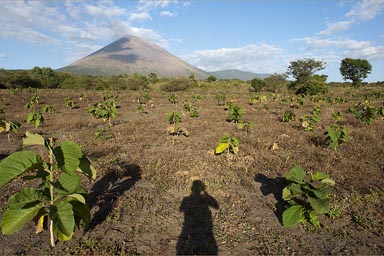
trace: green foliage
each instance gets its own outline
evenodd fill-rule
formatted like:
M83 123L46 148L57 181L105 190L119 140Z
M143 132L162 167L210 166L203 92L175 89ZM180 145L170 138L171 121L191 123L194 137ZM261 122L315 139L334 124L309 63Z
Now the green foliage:
M105 93L103 96L103 101L101 102L97 102L87 108L88 113L92 116L97 119L102 118L104 122L108 122L108 126L112 126L112 120L115 119L116 115L117 103L118 95L116 95Z
M180 112L169 112L167 116L167 119L169 124L173 124L181 122L181 116Z
M10 141L9 133L11 132L16 133L19 129L21 125L21 124L15 121L12 121L0 120L0 134L2 133L6 133L8 137L8 141Z
M238 137L232 137L227 134L225 134L222 138L221 136L219 143L216 148L215 153L216 154L221 154L225 152L230 153L237 154L239 150L238 145L239 147L239 142L237 138Z
M189 116L193 118L197 118L199 116L198 112L196 108L191 108Z
M302 123L302 127L303 127L305 131L312 131L314 130L314 126L315 124L320 122L320 117L319 117L315 115L308 115L306 116L305 116L300 119Z
M312 58L306 59L300 59L293 61L291 61L289 66L288 67L287 71L287 75L291 75L296 79L295 84L295 85L300 86L304 85L311 80L315 72L319 71L325 68L325 62L320 61L316 61L316 60Z
M201 102L199 101L203 100L203 97L200 95L192 95L191 98L192 102L193 101Z
M177 95L175 94L170 94L168 97L168 101L172 104L176 104L178 102Z
M333 125L331 126L330 126L325 134L326 136L326 141L329 145L329 147L335 150L337 150L335 149L341 145L341 144L349 142L349 138L348 129L344 126L337 125Z
M224 93L217 93L215 96L215 98L217 102L217 103L219 106L223 106L225 104L226 96Z
M33 95L33 97L32 95L29 103L28 103L24 106L26 110L27 109L35 109L37 104L39 104L40 98L38 95Z
M265 83L264 90L272 92L282 91L284 87L285 89L287 85L287 79L286 81L287 76L284 74L274 74L270 76L269 76L264 79Z
M251 90L255 92L259 92L264 88L266 84L265 80L257 78L255 78L251 80Z
M163 91L170 92L184 91L188 89L193 88L197 86L197 81L193 79L183 77L181 78L173 79L166 83L162 85L161 85L160 89Z
M144 105L145 105L149 102L150 98L149 94L147 90L144 90L141 94L137 99L138 103Z
M45 105L41 108L41 112L46 113L53 114L55 111L54 107L53 107L50 105Z
M319 115L321 112L321 107L318 105L316 105L313 110L312 114L315 115Z
M244 131L247 135L247 133L251 131L249 130L253 127L254 123L246 120L242 120L238 123L237 128L240 130L244 130Z
M155 83L159 82L159 79L156 73L151 72L148 76L148 80L153 84L157 84Z
M45 226L49 226L51 238L51 247L55 246L55 235L60 241L71 240L76 226L80 228L84 224L88 224L90 220L90 210L86 203L85 197L87 193L80 185L80 177L78 173L82 174L91 179L95 179L96 175L96 171L88 160L83 154L78 144L68 141L63 141L59 146L55 146L52 138L47 139L37 134L33 134L26 132L26 136L23 141L23 145L33 145L44 146L49 155L49 162L44 162L40 156L32 151L27 151L15 152L0 162L0 188L20 176L28 180L40 180L40 185L36 188L23 188L18 192L11 196L8 202L8 206L2 217L1 228L3 234L11 234L21 229L25 224L34 219L38 220L37 227L37 233L41 232ZM29 176L25 176L28 172Z
M363 59L358 59L344 58L341 62L340 68L340 72L344 79L345 80L351 80L354 87L359 87L364 79L370 74L372 70L372 66L371 65L367 60Z
M217 80L217 78L215 76L211 75L209 77L208 75L207 81L209 82L213 82Z
M179 123L176 122L167 127L167 130L168 134L173 135L178 135L176 136L183 135L186 137L190 136L188 130L184 127L180 126Z
M190 112L192 108L192 106L191 102L187 101L184 101L183 103L183 107L186 112Z
M137 112L143 114L147 114L148 113L145 108L146 107L142 105L138 105L137 108Z
M332 186L336 183L328 176L330 175L321 172L317 172L312 175L307 174L301 166L294 166L286 175L286 180L288 184L282 191L282 197L289 205L287 209L285 209L282 215L282 222L284 227L291 227L301 222L304 223L309 222L316 227L320 227L320 223L316 217L320 214L327 214L330 210L330 204L329 200L330 194L330 190L329 186Z
M289 110L287 112L286 110L283 114L282 119L283 122L288 122L293 121L297 118L296 117L295 113Z
M33 111L35 112L31 112L27 115L27 119L26 120L28 124L32 123L35 127L36 128L40 126L44 121L44 118L41 112L39 112Z
M295 88L300 87L296 90L296 94L310 95L323 94L327 92L326 84L327 76L325 75L313 75L306 83L301 85L296 82L294 82Z
M333 113L332 112L332 116L333 118L335 123L336 123L342 120L343 117L341 112L337 111Z
M333 99L333 102L338 104L342 104L346 103L346 100L342 97L335 97L337 98Z
M97 129L94 134L94 138L100 140L106 140L112 138L113 138L113 134L109 133L104 129Z
M239 106L235 104L229 107L227 117L227 121L232 122L239 123L242 119L244 112L245 114L244 109Z
M354 106L349 108L349 112L355 115L356 119L357 119L364 123L368 125L370 125L373 121L378 115L379 113L378 109L371 105L370 101L369 100L365 100L365 101L355 104Z
M76 107L76 103L69 97L66 97L64 100L67 107L71 109L75 108Z

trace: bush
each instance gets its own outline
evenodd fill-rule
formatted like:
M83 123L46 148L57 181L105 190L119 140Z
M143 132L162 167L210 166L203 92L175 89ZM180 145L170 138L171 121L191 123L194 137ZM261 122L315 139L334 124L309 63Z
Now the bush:
M265 83L265 87L264 90L272 92L276 92L281 91L283 87L284 89L287 84L286 75L278 74L274 74L264 79Z
M182 77L180 78L178 78L170 80L169 82L162 85L160 89L163 91L170 92L184 91L190 88L196 87L197 86L197 82L194 80L188 78Z
M313 95L319 94L323 94L327 92L326 83L327 76L325 75L315 75L304 85L303 85L296 90L296 94Z
M265 86L266 84L265 80L257 78L255 78L251 80L251 85L252 89L250 90L257 92L261 91Z

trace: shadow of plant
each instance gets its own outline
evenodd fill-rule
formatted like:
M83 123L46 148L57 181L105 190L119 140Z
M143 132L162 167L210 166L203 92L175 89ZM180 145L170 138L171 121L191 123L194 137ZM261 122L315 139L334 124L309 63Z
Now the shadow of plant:
M88 198L88 204L91 209L97 206L97 212L94 213L89 225L86 231L92 230L94 228L105 221L107 217L111 212L115 203L118 199L123 193L131 188L135 183L141 179L141 171L140 167L136 164L131 164L123 163L113 170L109 172L96 182L93 186Z
M262 185L260 189L263 195L266 196L270 194L273 194L276 200L275 207L275 214L281 224L282 224L282 214L285 209L285 202L282 198L282 191L285 186L287 186L287 182L286 182L285 178L280 177L274 178L269 178L263 174L259 173L255 176L255 181L261 183Z

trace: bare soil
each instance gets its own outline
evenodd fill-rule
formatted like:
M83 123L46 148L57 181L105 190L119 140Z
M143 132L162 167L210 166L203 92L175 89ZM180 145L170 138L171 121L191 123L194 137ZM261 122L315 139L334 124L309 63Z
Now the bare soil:
M35 235L34 223L29 223L22 230L11 235L0 235L0 255L62 255L66 254L85 255L146 255L203 254L238 255L281 254L315 255L336 254L384 254L384 121L378 118L370 125L364 125L348 112L348 107L363 100L362 96L370 91L332 87L327 97L343 96L348 102L344 104L315 103L306 98L303 108L295 108L290 102L282 102L280 98L290 98L289 94L279 94L276 102L268 93L266 102L250 105L248 86L240 85L227 88L199 88L189 92L178 93L178 104L170 104L167 99L169 93L162 93L155 89L149 91L152 103L146 105L147 115L136 111L138 96L143 92L117 91L120 97L116 117L111 128L105 128L112 138L96 139L94 135L96 129L106 127L102 120L94 120L85 109L92 103L102 99L102 91L39 90L35 93L40 96L40 106L50 103L57 111L53 114L45 114L45 123L37 129L24 121L29 111L23 108L32 94L26 91L12 96L7 89L0 91L6 110L6 114L0 114L1 119L20 121L22 125L17 134L11 134L9 142L6 134L0 134L0 160L15 151L24 149L21 139L26 130L48 136L54 136L60 140L71 140L81 145L83 152L92 160L98 171L98 178L93 182L84 179L85 186L90 192L88 202L91 207L92 221L85 230L76 230L73 240L66 242L58 242L55 248L50 248L48 231ZM281 225L281 214L284 208L281 192L285 185L284 174L296 165L300 165L307 171L320 171L328 173L337 183L332 189L332 209L329 216L320 216L321 228L317 229L309 224L286 228ZM254 123L249 134L237 129L235 124L226 121L227 113L214 99L218 90L223 92L246 110L244 118ZM336 151L327 147L323 142L325 129L333 122L332 114L335 110L343 113L343 122L350 132L351 141L340 146ZM304 131L299 120L287 123L280 121L284 111L293 110L298 118L310 114L316 104L321 106L321 123L315 125L315 132ZM182 112L182 125L189 130L190 137L167 135L167 114L170 110ZM220 139L226 133L239 138L239 154L214 155L214 150ZM20 188L29 184L18 180L0 188L0 215L4 212L9 197ZM199 113L199 117L193 119L182 109L183 100L190 100ZM75 109L66 108L64 98L69 96L74 99L77 105ZM383 106L383 99L372 99L373 105ZM202 95L201 101L191 100L192 95ZM87 97L79 101L80 92ZM278 148L272 148L275 142Z

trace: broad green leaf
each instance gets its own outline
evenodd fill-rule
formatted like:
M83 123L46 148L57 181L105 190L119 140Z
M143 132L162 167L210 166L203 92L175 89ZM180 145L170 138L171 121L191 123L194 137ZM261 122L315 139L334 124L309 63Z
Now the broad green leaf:
M0 162L0 187L7 183L16 178L20 175L29 170L38 169L36 168L41 168L43 164L40 156L35 153L31 151L22 151L20 152L16 152L10 155L4 159Z
M330 206L329 199L320 199L309 197L308 196L308 200L310 204L316 213L321 214L325 214L329 212L330 208Z
M82 153L81 149L79 145L73 142L67 141L63 141L60 146L55 148L54 150L54 154L58 164L59 168L68 173L73 173L78 167L80 163L80 159L82 158Z
M321 181L317 180L313 181L309 184L313 187L313 188L318 189L322 187L323 185L323 183Z
M328 134L332 142L334 142L338 140L339 135L337 133L336 129L332 127L329 127L328 130Z
M282 192L282 196L283 200L285 200L286 201L291 199L292 198L292 194L290 189L288 187L284 187L284 188Z
M68 202L72 200L76 200L82 203L82 204L86 204L86 201L83 195L75 193L76 194L72 194L68 195L69 199L68 198Z
M320 223L317 218L317 215L315 211L310 211L309 214L309 221L312 225L316 227L320 227Z
M335 185L335 181L329 178L328 178L321 180L321 182L328 185L333 186Z
M2 224L1 222L2 232L4 234L11 234L21 229L25 224L33 219L38 213L40 209L44 207L43 203L38 203L30 207L26 207L21 209L15 209L7 208L2 218Z
M72 204L69 203L64 201L60 201L58 204L51 207L49 213L49 218L53 221L53 225L54 233L60 240L66 240L70 239L73 234L74 226L75 225L74 214Z
M325 184L322 185L324 186L318 189L312 189L312 191L316 197L320 199L324 199L328 198L330 193L329 186Z
M306 175L306 173L301 166L295 166L287 173L286 178L288 181L292 181L297 183L300 184L304 184L303 180Z
M294 205L285 210L282 214L282 218L283 226L288 227L290 227L295 225L304 220L303 209L304 208L300 205Z
M65 190L69 193L73 193L77 190L80 185L80 178L78 175L74 174L72 174L62 173L59 177L59 182L63 188Z
M237 147L238 147L239 143L238 139L239 138L235 137L230 138L232 139L232 144Z
M320 180L329 178L329 175L325 173L320 172L316 172L316 173L312 175L312 180Z
M346 126L344 126L342 132L343 132L343 136L342 137L343 141L347 143L347 141L348 143L350 139L349 138L348 130L347 130Z
M75 216L75 221L77 226L80 227L81 221L82 220L83 220L85 225L87 225L90 221L91 218L90 209L88 206L88 205L78 202L80 201L73 200L68 202L72 205Z
M83 173L89 178L94 180L95 178L96 180L96 170L92 165L88 159L84 156L80 159L80 163L77 170Z
M37 134L29 133L27 130L23 139L23 145L45 145L45 141L43 137L41 135Z
M27 119L26 119L28 124L34 120L34 117L36 115L32 112L31 112L27 115Z
M292 183L288 186L288 190L289 188L291 192L293 197L301 195L302 193L301 185L296 183Z
M244 123L239 123L237 127L237 128L241 130L242 129L244 129L245 125Z
M216 154L220 154L223 153L227 148L228 150L229 144L227 143L219 143L217 147L216 148L215 152Z
M20 209L34 205L39 203L43 200L45 199L41 192L33 188L24 188L19 191L12 196L9 201L8 206L11 209Z

